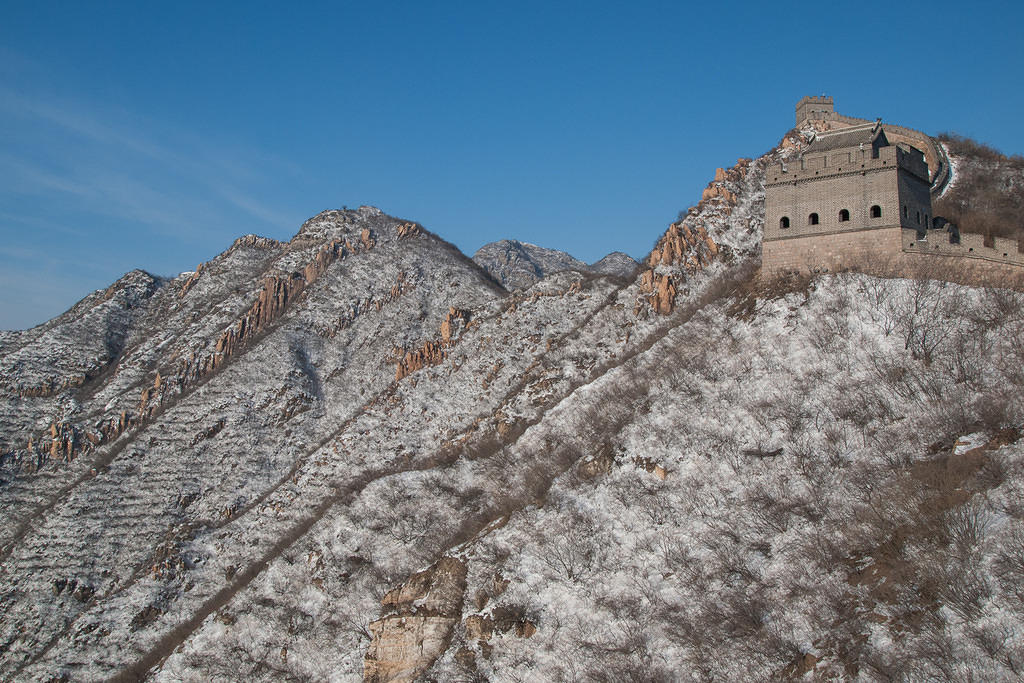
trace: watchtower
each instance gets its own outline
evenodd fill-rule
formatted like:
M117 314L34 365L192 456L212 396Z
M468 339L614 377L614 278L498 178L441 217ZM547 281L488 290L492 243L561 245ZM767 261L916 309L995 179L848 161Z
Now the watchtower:
M922 151L908 145L890 143L880 121L846 127L816 134L803 154L787 163L769 166L766 179L766 208L763 247L763 265L768 270L831 270L862 266L867 262L891 257L901 252L901 230L910 229L923 235L927 230L931 216L929 172Z
M823 95L821 96L805 96L796 104L796 126L800 127L805 121L829 119L834 113L834 102L832 97Z

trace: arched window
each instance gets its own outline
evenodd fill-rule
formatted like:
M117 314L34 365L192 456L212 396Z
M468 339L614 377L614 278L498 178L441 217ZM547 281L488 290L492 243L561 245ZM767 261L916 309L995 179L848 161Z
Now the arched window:
M810 213L808 220L808 225L815 225L819 224L819 215L816 213Z
M882 214L881 206L877 205L873 205L870 209L870 214L871 218L880 218Z
M779 226L782 230L790 227L790 220L788 216L781 217Z
M846 209L842 209L839 213L839 222L845 222L849 221L850 217L850 212Z
M916 214L916 223L919 224L921 223L921 215L920 211L917 211Z

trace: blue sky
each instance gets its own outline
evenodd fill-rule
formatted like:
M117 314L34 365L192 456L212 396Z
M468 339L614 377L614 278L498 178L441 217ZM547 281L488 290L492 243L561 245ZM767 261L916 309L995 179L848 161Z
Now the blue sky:
M509 237L564 250L590 262L615 249L642 257L679 210L694 203L716 168L769 150L793 124L793 104L804 94L831 94L840 112L901 123L933 134L952 129L1013 153L1024 152L1020 113L1024 108L1024 12L1017 3L699 3L442 3L306 3L299 9L268 3L1 2L0 13L0 329L24 328L45 321L135 267L172 276L216 255L243 233L289 239L304 219L324 209L372 204L393 215L418 221L470 254L486 242Z

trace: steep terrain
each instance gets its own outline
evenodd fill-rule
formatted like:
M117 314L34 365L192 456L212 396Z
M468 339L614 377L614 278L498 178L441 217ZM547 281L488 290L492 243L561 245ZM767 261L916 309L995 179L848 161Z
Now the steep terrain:
M638 263L623 252L612 252L593 264L586 264L567 253L513 240L503 240L484 245L474 255L472 259L509 290L523 289L552 274L571 270L582 273L592 273L622 277L630 277L635 273Z
M669 228L630 278L594 276L583 263L520 286L506 279L529 267L510 255L497 279L424 228L368 207L316 215L286 244L249 235L195 271L166 281L135 271L44 326L0 337L3 455L0 465L0 678L20 680L413 680L578 680L773 679L793 676L999 679L1024 671L1022 556L1024 296L920 280L885 280L850 274L779 284L753 280L763 224L764 168L800 149L797 132L765 156L718 170L699 203Z
M934 202L934 213L956 223L961 231L982 234L991 240L995 237L1017 238L1020 250L1024 251L1024 229L1020 220L1024 212L1024 159L1020 156L1009 157L990 147L960 136L945 134L939 137L949 155L955 170L952 182Z

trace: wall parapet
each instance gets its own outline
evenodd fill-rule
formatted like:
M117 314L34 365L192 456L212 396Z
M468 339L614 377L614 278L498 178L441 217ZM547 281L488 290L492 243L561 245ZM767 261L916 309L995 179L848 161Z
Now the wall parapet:
M984 235L965 233L960 235L960 243L949 243L948 233L941 230L928 230L924 239L918 239L918 233L911 229L902 229L902 251L906 253L930 254L982 260L1024 267L1024 253L1021 242L1016 239L995 237L991 245L986 245Z
M775 164L768 167L766 177L766 186L780 185L797 181L862 173L872 171L899 167L912 173L928 183L928 174L927 167L916 159L914 154L893 145L879 149L877 158L872 158L868 149L847 154L830 153L794 160L786 164Z

